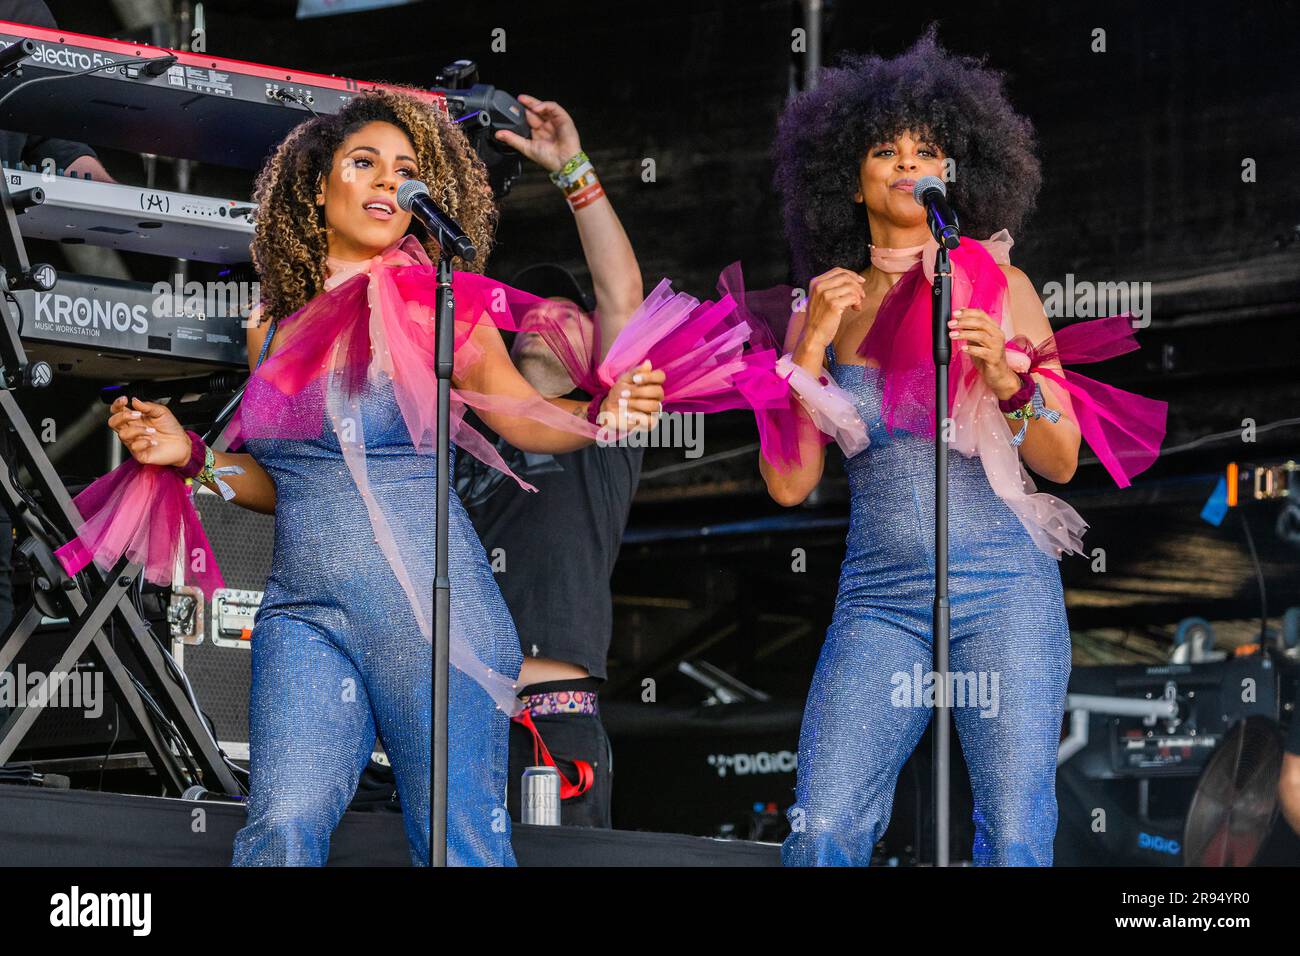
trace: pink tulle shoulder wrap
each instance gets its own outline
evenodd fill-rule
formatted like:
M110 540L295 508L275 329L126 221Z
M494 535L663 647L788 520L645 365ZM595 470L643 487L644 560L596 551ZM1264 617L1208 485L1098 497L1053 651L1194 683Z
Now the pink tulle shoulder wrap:
M1155 461L1165 433L1167 404L1110 386L1066 367L1115 357L1138 348L1131 316L1122 315L1075 323L1034 344L1011 327L1009 284L1000 266L1009 264L1010 236L1004 229L987 240L966 240L950 254L954 308L980 308L1001 325L1007 337L1008 362L1016 371L1032 373L1047 382L1093 452L1121 488ZM934 372L931 336L931 290L937 243L910 249L899 263L882 258L883 269L904 274L884 297L875 319L857 354L882 372L882 421L887 429L933 437L935 429ZM1040 549L1053 556L1081 552L1085 522L1067 503L1037 490L1012 443L1010 425L973 363L957 350L951 360L948 395L955 436L951 446L966 456L979 456L991 486L1018 517ZM763 455L780 468L798 464L799 402L823 432L823 441L836 440L847 449L855 446L845 411L831 387L820 390L820 415L804 395L820 383L791 381L786 401L754 405ZM724 271L718 284L741 302L760 339L778 348L798 301L795 289L784 285L746 295L738 262Z
M332 264L325 290L280 324L275 349L250 378L241 408L223 435L229 448L253 439L315 440L331 429L366 508L378 544L402 588L427 640L432 636L431 589L417 585L403 555L428 537L429 528L406 528L370 490L360 403L366 382L389 382L414 447L426 455L436 452L436 269L415 237L407 236L369 261ZM489 371L509 364L499 332L537 333L565 366L575 383L597 397L605 395L620 375L647 359L666 374L664 407L667 411L702 412L744 407L750 400L773 400L777 394L769 369L774 356L747 349L752 331L729 298L707 303L673 291L665 278L640 305L600 361L596 318L477 274L455 272L452 285L455 299L455 343L450 436L457 446L533 489L513 474L493 445L465 421L465 408L523 417L594 440L606 437L597 425L561 410L534 393L521 398L520 389L496 388ZM179 527L186 542L205 551L205 591L222 584L184 482L176 470L128 462L97 482L77 500L87 518L79 538L60 550L67 564L92 560L109 567L123 552L146 562L149 581L171 584ZM520 708L513 679L486 667L453 627L450 658L511 714ZM480 364L491 353L497 362Z

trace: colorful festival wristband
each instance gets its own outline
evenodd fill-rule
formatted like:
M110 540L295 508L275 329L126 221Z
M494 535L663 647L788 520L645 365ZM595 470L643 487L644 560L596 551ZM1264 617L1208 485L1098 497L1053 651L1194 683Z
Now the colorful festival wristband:
M999 408L1005 415L1022 408L1031 401L1037 383L1027 373L1018 373L1021 380L1021 387L1009 398L999 401Z
M580 175L584 166L590 169L590 161L585 151L580 151L572 157L558 170L549 174L551 181L560 188L564 188L569 185L576 176Z
M1008 419L1021 421L1021 426L1018 432L1011 438L1011 445L1017 447L1022 444L1027 434L1028 423L1030 419L1042 418L1052 423L1059 421L1061 413L1045 406L1041 388L1038 384L1034 382L1034 388L1030 398L1025 404L1015 410L1004 413Z
M588 187L580 192L566 198L572 211L576 211L594 202L605 195L602 185L598 181L593 185Z

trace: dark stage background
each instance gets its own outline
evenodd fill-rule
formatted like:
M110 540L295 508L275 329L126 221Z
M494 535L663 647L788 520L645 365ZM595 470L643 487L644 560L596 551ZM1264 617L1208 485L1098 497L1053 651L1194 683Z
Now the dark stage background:
M1105 571L1078 557L1063 562L1077 664L1164 660L1177 622L1192 615L1210 619L1229 646L1258 639L1262 580L1273 627L1285 609L1300 604L1296 549L1273 533L1279 502L1251 504L1215 528L1198 515L1227 462L1276 462L1300 451L1300 125L1295 61L1298 3L934 3L907 8L841 0L825 3L824 61L844 49L897 55L936 19L942 43L1006 71L1013 101L1037 126L1045 179L1037 211L1016 239L1013 259L1038 286L1067 280L1151 282L1154 304L1141 351L1101 370L1101 378L1170 402L1169 454L1122 494L1095 464L1083 466L1069 488L1055 489L1092 523L1086 545L1105 550ZM789 263L771 178L770 141L784 100L802 81L802 58L791 55L791 30L801 23L800 5L784 1L585 4L578 22L547 4L425 2L388 10L295 22L289 0L206 3L208 53L365 79L429 85L437 68L460 56L478 61L482 82L559 101L569 110L638 253L647 288L668 275L678 288L709 298L719 270L739 258L754 287L787 280ZM703 458L686 461L679 450L650 451L615 581L616 625L608 697L635 702L653 677L659 702L693 708L708 694L676 668L682 659L712 664L780 701L802 700L832 607L846 523L846 489L838 463L806 506L786 511L768 501L759 478L753 421L737 415L709 418ZM584 275L577 236L562 200L540 170L525 163L524 175L503 203L502 225L489 273L502 278L535 261L557 261ZM51 0L62 27L93 35L126 35L117 5ZM201 164L191 188L212 195L247 196L250 173ZM139 181L141 161L133 155L102 150L106 166L121 181ZM67 462L88 474L102 470L102 442L98 436ZM59 414L79 413L86 396L69 384ZM126 256L135 278L153 280L154 262ZM1258 576L1242 531L1248 521L1259 556ZM1092 52L1093 30L1105 29L1107 52ZM806 550L806 571L792 572L792 550ZM1241 440L1244 418L1258 426L1255 442ZM507 51L490 49L497 28L505 31ZM1245 160L1256 164L1257 182L1242 182ZM642 178L645 160L654 160L655 181Z

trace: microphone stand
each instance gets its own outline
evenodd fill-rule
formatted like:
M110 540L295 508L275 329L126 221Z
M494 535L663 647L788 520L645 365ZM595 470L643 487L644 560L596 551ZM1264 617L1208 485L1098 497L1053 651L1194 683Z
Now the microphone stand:
M933 650L935 678L939 685L934 716L933 771L935 862L936 867L949 867L949 812L951 702L948 698L949 674L950 605L948 591L948 469L946 422L951 418L948 403L948 379L951 348L948 326L952 313L952 281L949 251L941 234L942 225L930 211L926 217L938 244L932 288L932 335L935 370L935 567L934 572L935 594L932 615Z
M438 260L435 317L436 322L437 432L435 570L433 589L433 648L431 672L432 721L430 792L430 864L436 867L447 867L448 726L450 670L449 651L450 602L449 553L450 390L454 364L455 304L453 286L452 257L457 255L469 262L476 257L476 249L456 222L430 201L424 214L417 213L417 218L438 244L440 252Z
M448 732L450 664L449 657L450 585L448 562L450 386L454 362L454 320L455 310L451 256L443 250L438 260L436 303L436 358L437 390L436 554L433 599L434 612L432 669L431 673L432 713L430 816L430 864L436 867L447 867ZM438 236L440 250L452 248L443 236Z

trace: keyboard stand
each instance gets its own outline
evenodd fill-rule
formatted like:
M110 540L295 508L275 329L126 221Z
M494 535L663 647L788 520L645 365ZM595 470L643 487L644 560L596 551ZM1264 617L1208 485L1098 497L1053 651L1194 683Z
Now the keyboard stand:
M237 798L243 791L169 661L166 651L138 613L129 596L143 568L124 559L107 575L92 563L75 578L68 576L52 552L72 538L82 519L15 399L15 389L48 387L53 374L47 363L29 364L6 303L0 327L0 425L12 448L0 466L0 489L11 513L29 531L31 555L40 572L34 576L32 600L19 610L0 642L0 672L11 665L44 618L66 618L71 624L67 645L53 669L54 675L68 676L87 654L102 671L168 793L180 797L193 785ZM13 201L4 177L0 176L0 290L49 285L58 279L50 266L31 267L18 226ZM43 702L16 708L0 726L0 765L8 762L43 709ZM150 689L146 691L124 665L108 637L110 627L115 640L130 641ZM28 471L27 491L15 481L22 468ZM38 700L58 700L58 693L45 693Z

